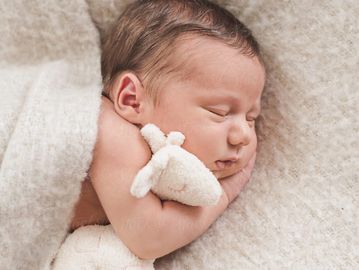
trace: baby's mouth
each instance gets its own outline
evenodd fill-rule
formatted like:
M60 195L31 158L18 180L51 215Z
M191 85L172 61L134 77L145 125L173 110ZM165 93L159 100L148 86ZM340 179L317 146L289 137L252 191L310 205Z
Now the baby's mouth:
M237 162L230 160L219 160L215 162L216 165L218 170L222 170L225 169L230 168Z

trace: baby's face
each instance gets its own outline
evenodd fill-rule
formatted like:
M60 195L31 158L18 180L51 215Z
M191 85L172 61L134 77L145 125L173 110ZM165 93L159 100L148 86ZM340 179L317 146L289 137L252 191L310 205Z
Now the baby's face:
M191 52L186 66L189 76L186 78L169 80L160 90L159 105L147 114L146 122L151 122L160 127L163 132L176 131L182 132L186 138L183 148L194 154L219 178L225 177L237 172L246 165L256 149L257 143L257 138L255 130L255 120L260 112L260 98L264 85L265 75L264 68L257 59L241 55L238 51L218 42L202 38L200 42L189 41L182 48L183 52Z

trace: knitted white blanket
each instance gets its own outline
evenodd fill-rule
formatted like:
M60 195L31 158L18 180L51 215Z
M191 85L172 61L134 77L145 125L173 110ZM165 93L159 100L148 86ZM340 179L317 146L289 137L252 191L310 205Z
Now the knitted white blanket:
M170 255L156 261L155 269L357 269L359 265L359 199L359 136L359 90L358 83L359 1L321 0L290 1L280 0L221 0L251 28L262 46L267 67L268 79L262 103L263 107L262 116L258 122L259 150L256 167L252 180L241 195L218 221L198 240ZM0 0L0 180L0 269L48 269L51 261L65 235L71 209L79 194L81 182L91 161L91 152L95 142L100 99L99 38L93 20L102 34L128 1L104 0L42 1Z
M0 1L0 126L0 269L49 269L50 263L65 236L67 227L73 206L78 198L81 182L84 178L92 157L91 153L96 139L101 87L98 32L91 21L85 1L62 2L55 0L39 1Z

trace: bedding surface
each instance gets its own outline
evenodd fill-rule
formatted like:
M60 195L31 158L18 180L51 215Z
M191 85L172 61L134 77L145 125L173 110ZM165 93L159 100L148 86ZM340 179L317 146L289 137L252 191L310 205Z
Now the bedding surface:
M359 1L347 1L223 0L217 2L227 7L251 29L261 45L267 71L267 82L262 101L262 113L257 123L259 145L256 165L251 181L240 196L206 233L191 244L154 262L157 269L357 269L359 265L359 219L358 215L359 201L359 118L358 48L359 40ZM100 43L110 25L129 1L97 0L63 2L59 1L22 0L8 1L0 0L0 118L0 269L50 269L50 263L66 234L66 227L71 215L71 208L78 198L81 183L89 166L96 137L101 88L100 69Z

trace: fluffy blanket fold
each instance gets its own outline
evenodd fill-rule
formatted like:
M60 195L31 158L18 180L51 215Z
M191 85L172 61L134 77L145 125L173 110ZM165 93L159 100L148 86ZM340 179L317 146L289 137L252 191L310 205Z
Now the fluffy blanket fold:
M50 262L55 255L66 233L73 206L78 198L82 182L90 165L97 132L97 122L100 104L101 81L99 55L99 35L87 11L86 2L78 1L67 4L55 1L39 1L0 1L1 18L0 25L1 42L0 57L0 163L0 269L50 269Z
M28 263L35 263L43 266L48 264L65 235L72 208L80 192L79 184L84 178L91 159L91 151L96 133L96 114L99 106L98 97L99 85L81 85L76 82L75 69L64 62L54 62L35 67L30 70L25 69L12 74L14 81L20 78L28 81L23 89L15 88L6 88L16 93L16 97L9 92L2 91L8 99L17 98L17 107L2 106L2 120L7 120L9 135L3 146L0 179L0 207L1 225L0 229L1 243L1 269L15 269L19 258ZM22 84L13 84L17 86Z

